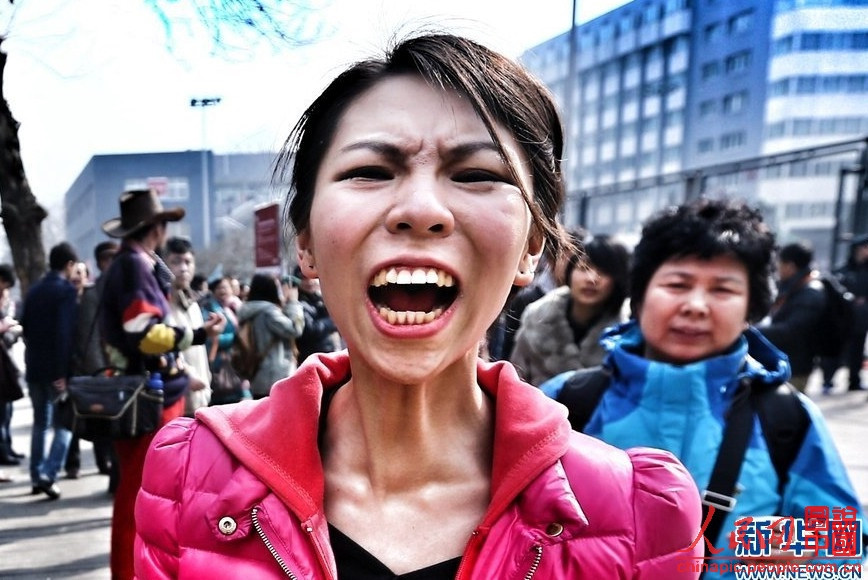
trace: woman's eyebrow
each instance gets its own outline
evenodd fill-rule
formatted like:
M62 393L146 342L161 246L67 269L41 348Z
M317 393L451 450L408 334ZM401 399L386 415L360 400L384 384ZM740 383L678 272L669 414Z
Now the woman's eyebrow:
M402 159L406 156L399 146L385 141L377 140L362 140L348 144L340 149L341 154L359 150L367 150L395 161ZM463 159L479 152L493 152L499 157L503 157L500 150L494 142L486 140L464 142L448 148L445 157L451 160Z
M401 150L398 146L384 141L374 140L363 140L351 143L341 148L339 152L344 153L360 150L368 150L391 159L397 160L403 157Z

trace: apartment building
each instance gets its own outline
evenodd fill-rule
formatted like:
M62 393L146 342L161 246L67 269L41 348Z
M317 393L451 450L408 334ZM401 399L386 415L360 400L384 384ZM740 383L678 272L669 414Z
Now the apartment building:
M806 154L801 162L740 164L762 157L868 136L868 0L635 0L527 51L520 59L551 88L561 106L568 138L564 166L569 195L563 221L568 225L582 224L592 232L636 235L642 221L658 209L696 194L740 196L760 205L783 239L807 237L824 257L830 248L840 169L858 161L858 151L828 156ZM845 204L853 205L854 187L844 187Z

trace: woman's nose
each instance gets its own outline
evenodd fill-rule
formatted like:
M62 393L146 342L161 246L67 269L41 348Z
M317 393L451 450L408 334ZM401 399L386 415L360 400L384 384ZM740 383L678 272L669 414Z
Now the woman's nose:
M394 203L387 216L386 225L390 232L395 233L406 231L418 234L442 236L451 233L454 228L454 216L446 201L446 194L438 184L436 178L431 177L409 179L398 186Z
M694 289L686 295L682 310L692 313L706 313L708 308L708 297L706 292L701 289Z

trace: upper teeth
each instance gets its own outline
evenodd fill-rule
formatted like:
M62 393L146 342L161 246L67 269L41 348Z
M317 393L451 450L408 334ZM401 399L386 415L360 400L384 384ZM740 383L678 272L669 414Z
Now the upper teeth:
M403 285L416 284L435 284L441 287L450 287L454 285L453 277L449 274L441 270L433 268L400 269L392 267L378 272L374 277L371 285L378 287L388 284L399 284Z

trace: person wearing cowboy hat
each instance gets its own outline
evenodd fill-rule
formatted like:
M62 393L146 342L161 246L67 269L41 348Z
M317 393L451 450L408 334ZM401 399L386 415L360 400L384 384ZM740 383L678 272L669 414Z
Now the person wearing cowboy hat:
M120 249L105 275L100 322L110 366L123 369L124 373L160 372L164 382L164 399L163 424L184 413L184 396L189 384L189 379L180 363L179 352L191 346L204 344L207 337L220 335L226 319L214 313L196 329L170 325L166 321L170 311L169 296L173 275L157 253L166 240L167 223L181 220L185 214L183 207L164 209L156 192L152 189L126 191L119 196L120 216L106 221L101 228L108 236L122 239ZM135 438L115 442L120 468L120 478L115 493L112 522L111 559L112 578L133 578L134 514L135 501L140 485L145 455L154 433Z

